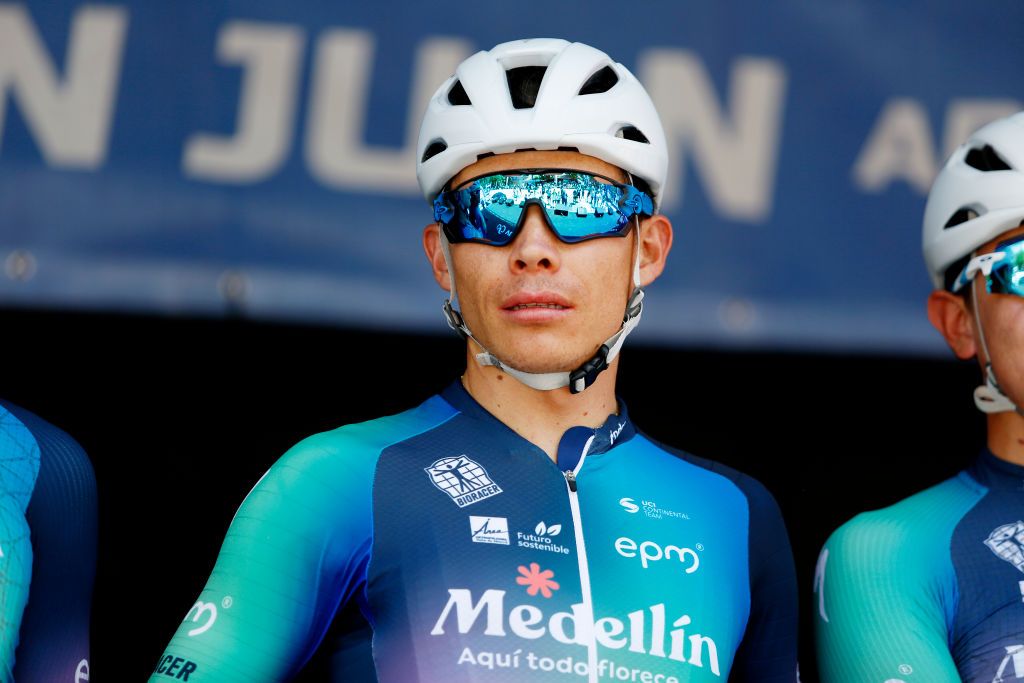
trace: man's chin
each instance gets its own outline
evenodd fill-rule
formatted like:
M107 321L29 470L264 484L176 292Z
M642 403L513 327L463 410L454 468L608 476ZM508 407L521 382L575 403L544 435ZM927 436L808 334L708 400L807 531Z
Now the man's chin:
M540 374L562 372L569 372L574 370L591 357L590 355L582 356L568 356L563 349L546 353L544 349L533 349L526 351L507 350L504 354L499 350L492 349L491 353L498 357L503 363L521 371L533 374Z

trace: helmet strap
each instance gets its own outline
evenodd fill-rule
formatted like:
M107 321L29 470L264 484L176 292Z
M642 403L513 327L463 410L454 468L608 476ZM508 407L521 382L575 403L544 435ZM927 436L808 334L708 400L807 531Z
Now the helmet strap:
M991 355L988 350L983 327L980 318L977 291L977 278L971 281L972 307L981 345L985 360L985 384L978 386L974 392L974 399L976 407L981 411L987 414L1015 411L1019 414L1024 415L1021 409L1012 402L1002 391L998 384Z
M644 293L640 285L639 267L640 253L640 228L639 217L636 218L632 275L633 286L619 330L602 344L591 358L570 372L530 373L512 367L487 350L473 335L461 314L455 307L458 303L455 277L449 242L443 228L439 229L442 251L450 279L450 294L443 306L444 315L449 326L465 339L471 339L483 350L474 357L480 366L494 366L532 389L547 391L568 387L573 394L582 392L596 381L597 377L616 358L629 334L639 323L642 314Z

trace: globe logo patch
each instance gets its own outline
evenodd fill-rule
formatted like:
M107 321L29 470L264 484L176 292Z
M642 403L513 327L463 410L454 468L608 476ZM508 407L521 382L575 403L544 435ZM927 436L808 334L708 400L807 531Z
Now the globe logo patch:
M448 495L461 508L501 493L503 489L491 479L483 466L463 454L458 456L451 456L439 459L425 469L435 487Z

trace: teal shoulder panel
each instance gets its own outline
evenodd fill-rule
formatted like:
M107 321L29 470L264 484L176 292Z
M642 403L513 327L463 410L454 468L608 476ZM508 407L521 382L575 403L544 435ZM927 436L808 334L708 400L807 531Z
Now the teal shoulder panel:
M27 508L33 492L40 468L40 447L28 427L4 407L0 405L0 495L12 498L15 504L21 508L22 512Z
M231 524L210 579L173 638L150 680L162 681L188 673L189 683L286 680L299 670L314 651L339 606L349 600L365 580L365 571L372 543L372 482L378 457L383 449L437 426L456 412L437 396L412 411L311 436L293 447L265 474L242 503Z
M986 489L962 474L884 509L860 514L835 531L821 551L815 576L817 649L820 672L823 683L851 683L924 680L937 683L960 681L949 648L950 629L957 603L957 582L950 552L951 535L960 519L984 496Z
M25 515L38 476L40 464L40 450L37 442L27 427L4 407L0 405L0 675L3 681L12 681L15 658L22 618L29 594L32 560L30 532Z

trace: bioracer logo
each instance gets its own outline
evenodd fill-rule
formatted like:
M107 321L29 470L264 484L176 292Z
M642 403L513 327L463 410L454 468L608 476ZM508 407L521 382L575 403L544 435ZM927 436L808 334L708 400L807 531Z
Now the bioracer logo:
M984 542L989 549L999 557L1013 565L1024 573L1024 521L1018 521L1003 525L993 530Z
M461 508L499 494L503 491L499 485L492 481L484 467L463 454L439 459L425 469L435 487L447 494Z

